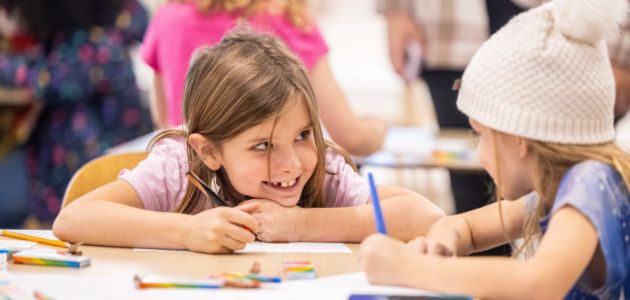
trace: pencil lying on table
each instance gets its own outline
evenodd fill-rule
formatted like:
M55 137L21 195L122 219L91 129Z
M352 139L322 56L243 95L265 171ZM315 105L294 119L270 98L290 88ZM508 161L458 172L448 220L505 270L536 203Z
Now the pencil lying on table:
M49 239L41 237L24 234L5 230L1 230L0 235L11 238L29 241L36 242L42 244L58 247L66 248L70 248L72 246L70 243L62 241Z

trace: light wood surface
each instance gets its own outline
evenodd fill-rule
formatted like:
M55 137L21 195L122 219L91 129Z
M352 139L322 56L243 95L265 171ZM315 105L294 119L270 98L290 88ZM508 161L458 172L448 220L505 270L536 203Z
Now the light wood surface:
M167 276L180 276L203 277L213 274L220 274L224 272L238 272L247 273L254 262L260 262L261 274L280 276L282 261L288 261L305 260L309 261L315 266L318 276L328 276L361 271L356 254L326 253L258 253L215 255L183 251L145 252L127 248L121 248L86 246L82 246L83 255L92 259L91 266L81 269L26 265L9 264L8 268L9 272L30 272L58 274L74 274L81 272L91 276L126 276L131 279L134 274L157 274ZM356 253L359 244L347 244Z
M215 255L183 251L139 251L128 248L82 246L83 256L91 258L91 265L83 268L72 268L14 264L8 263L9 280L23 289L34 290L54 299L259 299L320 299L317 289L306 291L292 289L285 286L279 287L274 285L254 290L229 288L216 290L210 289L137 289L134 283L134 276L151 274L166 277L181 277L201 279L227 272L248 273L253 263L258 262L261 268L261 274L273 276L282 276L281 266L283 261L309 261L314 265L318 278L361 271L356 254L359 244L346 244L354 253L349 254L335 253L258 253ZM347 292L333 291L327 299L347 299Z

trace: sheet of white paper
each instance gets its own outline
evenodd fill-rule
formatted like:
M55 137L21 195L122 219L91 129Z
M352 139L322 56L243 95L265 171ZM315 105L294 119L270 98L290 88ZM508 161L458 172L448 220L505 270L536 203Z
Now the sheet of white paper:
M309 243L305 242L285 243L272 243L254 242L246 245L244 249L235 252L240 253L345 253L352 254L352 250L342 243Z
M134 248L133 250L136 252L162 252L179 251L185 251L183 250L164 249L160 249L144 248L143 248Z
M352 250L342 243L310 243L306 242L284 243L274 243L254 242L246 245L245 249L234 251L237 253L342 253L353 254ZM134 248L134 251L139 252L157 252L178 251L182 250L155 249L147 248Z
M59 240L53 235L52 230L8 230L6 231L10 231L24 234L34 236L50 239L57 240Z
M352 294L365 294L388 295L411 295L415 296L426 295L436 295L428 291L410 288L370 284L364 272L357 272L340 275L325 277L314 280L306 280L284 281L281 287L285 290L321 291L336 291L338 295L346 295L346 297Z
M33 247L38 244L36 242L17 240L11 240L5 239L7 240L2 239L4 240L0 240L0 249L19 250L24 250L33 248Z

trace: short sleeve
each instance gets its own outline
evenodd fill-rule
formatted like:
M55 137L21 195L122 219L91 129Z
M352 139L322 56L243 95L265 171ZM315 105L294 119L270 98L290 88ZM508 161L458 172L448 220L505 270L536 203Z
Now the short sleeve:
M589 220L596 230L599 238L599 246L603 253L606 263L606 282L602 288L588 292L598 295L598 299L618 299L621 283L628 279L627 269L630 264L630 241L628 233L627 224L630 219L630 206L628 192L621 176L609 165L595 161L584 161L570 168L561 180L551 213L552 219L555 212L565 206L569 205L580 211Z
M119 178L129 183L137 193L142 202L145 209L155 211L161 211L165 212L172 211L183 198L187 187L187 183L184 175L188 168L186 153L183 139L164 138L156 143L146 159L132 170L122 170Z
M319 29L315 24L302 28L295 26L289 18L285 16L279 16L271 17L265 14L250 16L250 23L259 30L276 36L281 39L294 54L298 56L308 70L311 70L322 57L327 54L329 49Z
M152 19L148 27L143 40L141 47L141 56L143 61L152 68L156 72L160 73L160 68L158 58L158 39L160 35L159 29L161 25L161 10L158 10L154 17Z
M567 171L560 183L554 204L553 203L552 213L566 205L570 205L576 208L590 220L595 227L604 226L612 208L618 206L617 200L615 195L622 193L620 190L622 183L618 180L619 177L611 167L603 163L592 161L588 161L576 165Z
M312 70L319 60L326 55L329 49L322 35L317 27L314 26L306 31L300 32L294 36L294 38L288 40L287 42L292 51L301 59L308 70Z
M370 202L370 192L367 180L359 175L345 160L343 156L329 149L326 154L326 173L324 185L327 207L347 207L363 205Z

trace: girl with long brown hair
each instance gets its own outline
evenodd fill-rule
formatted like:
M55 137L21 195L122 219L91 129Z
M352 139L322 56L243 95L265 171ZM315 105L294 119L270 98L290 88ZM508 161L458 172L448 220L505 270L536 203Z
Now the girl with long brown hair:
M61 239L100 245L169 248L183 248L201 252L222 253L240 249L256 238L263 241L337 241L358 242L375 230L367 181L359 175L343 150L323 139L315 97L302 63L276 38L241 31L227 35L215 48L199 50L188 73L184 99L185 130L169 130L157 136L148 158L133 170L123 172L119 180L96 190L69 204L56 219L53 229L54 234ZM378 190L383 202L384 213L393 236L406 240L423 233L435 221L443 215L439 208L418 194L399 188L381 186Z

